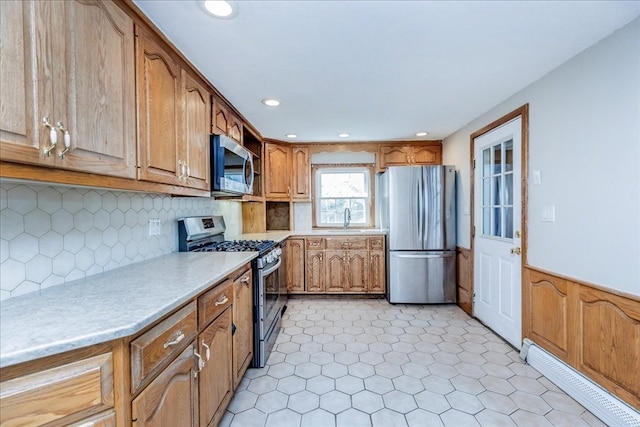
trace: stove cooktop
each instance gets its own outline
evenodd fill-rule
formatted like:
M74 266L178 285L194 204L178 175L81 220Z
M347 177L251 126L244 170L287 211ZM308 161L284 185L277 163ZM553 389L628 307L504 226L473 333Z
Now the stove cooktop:
M233 241L225 241L211 244L195 249L195 251L204 252L237 252L254 251L263 252L269 249L275 245L275 241L271 240L235 240Z

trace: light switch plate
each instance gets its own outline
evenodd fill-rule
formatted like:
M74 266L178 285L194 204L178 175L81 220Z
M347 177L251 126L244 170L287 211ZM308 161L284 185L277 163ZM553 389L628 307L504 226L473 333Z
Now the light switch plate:
M533 181L533 185L541 185L541 171L539 170L533 170L532 173Z
M149 219L149 236L157 236L161 235L161 223L160 219Z
M543 206L542 209L542 221L547 222L555 222L555 206Z

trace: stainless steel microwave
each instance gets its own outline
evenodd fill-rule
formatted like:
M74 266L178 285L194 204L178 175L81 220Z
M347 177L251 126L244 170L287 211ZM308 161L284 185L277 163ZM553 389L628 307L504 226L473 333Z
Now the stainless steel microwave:
M210 152L211 160L211 171L212 195L238 195L253 194L253 189L254 169L252 155L249 151L227 136L221 135L211 135L211 148Z

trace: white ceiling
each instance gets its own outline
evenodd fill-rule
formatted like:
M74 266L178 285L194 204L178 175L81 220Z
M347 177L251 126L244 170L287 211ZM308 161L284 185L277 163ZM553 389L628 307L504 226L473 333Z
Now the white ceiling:
M133 0L136 4L264 137L286 140L285 133L297 133L299 141L338 141L337 133L349 132L348 141L443 139L491 108L640 15L640 1L372 1L362 0L340 1L237 1L239 12L235 18L227 20L216 19L204 13L198 0ZM265 98L275 98L281 101L280 107L267 107L260 102ZM413 135L421 131L429 132L428 137L418 138Z

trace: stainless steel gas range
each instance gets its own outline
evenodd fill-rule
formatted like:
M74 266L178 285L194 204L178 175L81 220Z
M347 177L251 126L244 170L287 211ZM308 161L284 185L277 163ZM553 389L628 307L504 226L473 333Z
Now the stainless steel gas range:
M223 216L203 216L178 219L179 251L183 252L246 251L256 251L260 253L252 262L254 305L253 309L254 327L254 347L252 367L264 367L279 331L282 314L286 308L287 295L284 271L282 261L282 249L280 244L272 240L225 240L224 234L226 228Z

